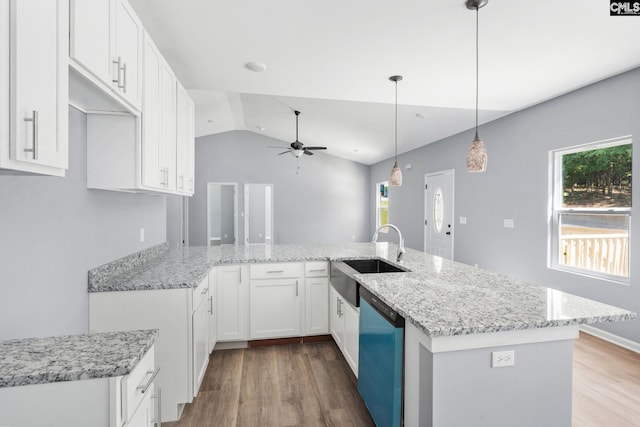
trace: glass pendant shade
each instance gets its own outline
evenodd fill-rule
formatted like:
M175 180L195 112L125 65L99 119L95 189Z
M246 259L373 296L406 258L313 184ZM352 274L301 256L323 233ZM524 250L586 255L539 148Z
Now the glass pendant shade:
M467 170L470 172L485 172L487 165L487 154L484 142L480 139L477 133L471 145L468 150L467 155Z
M402 173L396 162L393 167L391 171L390 178L390 185L393 186L401 186L402 184Z

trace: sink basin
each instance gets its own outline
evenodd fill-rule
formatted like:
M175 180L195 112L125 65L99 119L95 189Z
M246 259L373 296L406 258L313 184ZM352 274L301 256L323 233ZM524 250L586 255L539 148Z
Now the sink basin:
M372 273L381 273L402 272L406 272L407 270L396 266L379 259L366 259L362 260L348 260L342 261L346 264L355 270L359 273L367 274Z

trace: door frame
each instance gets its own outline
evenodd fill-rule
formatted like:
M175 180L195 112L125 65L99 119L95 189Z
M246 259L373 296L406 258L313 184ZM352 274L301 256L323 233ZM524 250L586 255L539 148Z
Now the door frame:
M274 184L270 183L258 183L253 182L249 183L244 183L244 206L243 210L244 222L244 230L243 241L244 245L255 245L274 244L275 238L275 228L274 213L275 209L274 202ZM249 185L262 185L270 187L270 197L271 215L270 219L271 235L271 241L267 243L265 238L265 243L249 243L248 239L249 233L249 219L250 215L249 200L250 199L249 190Z
M238 237L238 183L228 182L207 182L207 191L206 193L207 207L206 230L207 228L206 242L205 246L210 246L210 230L210 218L211 212L209 196L209 190L211 185L228 186L233 186L234 188L234 245L238 245L239 238Z
M429 202L427 195L427 180L431 177L442 175L451 175L451 181L452 185L451 192L451 224L455 224L455 169L448 169L424 174L424 211L423 234L423 252L427 253L427 241L428 237L426 220L428 216ZM451 238L451 260L454 260L455 248L455 231Z

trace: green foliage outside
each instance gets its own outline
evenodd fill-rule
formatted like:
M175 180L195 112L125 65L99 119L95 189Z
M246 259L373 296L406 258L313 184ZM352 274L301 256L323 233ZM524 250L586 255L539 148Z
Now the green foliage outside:
M615 146L562 155L563 185L563 207L631 207L632 148L630 144Z

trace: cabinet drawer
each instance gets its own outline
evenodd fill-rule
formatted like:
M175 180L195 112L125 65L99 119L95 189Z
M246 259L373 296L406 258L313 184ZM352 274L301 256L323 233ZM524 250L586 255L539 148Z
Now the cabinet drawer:
M324 261L318 262L305 262L305 277L329 277L329 267L328 262Z
M289 278L299 277L302 276L303 271L303 267L302 263L274 263L272 264L259 264L250 266L250 278L255 279Z
M193 301L192 310L195 311L198 307L208 296L209 285L208 274L195 289L193 289L192 295Z
M122 379L122 411L123 421L126 422L133 416L137 408L144 398L149 393L153 393L153 383L159 370L155 368L154 347L151 347L131 373Z

